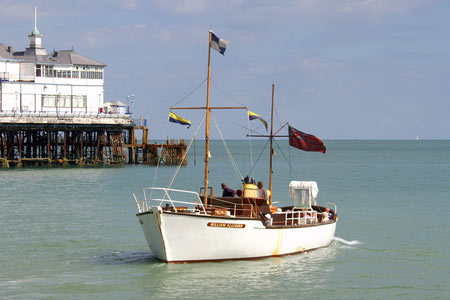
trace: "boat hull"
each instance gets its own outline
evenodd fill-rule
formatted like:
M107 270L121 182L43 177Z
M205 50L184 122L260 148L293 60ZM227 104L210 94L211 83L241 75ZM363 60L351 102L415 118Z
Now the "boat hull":
M182 214L162 211L161 207L155 206L148 211L137 215L148 244L155 257L170 263L175 262L192 262L259 258L292 254L327 246L333 239L336 228L336 221L296 227L265 227L260 220L255 219L220 217L205 215Z

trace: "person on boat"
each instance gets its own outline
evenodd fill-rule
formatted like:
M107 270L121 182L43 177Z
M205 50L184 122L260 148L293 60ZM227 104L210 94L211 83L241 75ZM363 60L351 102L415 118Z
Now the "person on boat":
M268 199L268 194L266 190L266 189L263 188L263 183L262 181L258 181L257 186L257 197L260 198L264 199L266 202Z
M221 186L223 190L222 197L235 197L236 193L233 189L229 188L225 182L223 182L222 181Z

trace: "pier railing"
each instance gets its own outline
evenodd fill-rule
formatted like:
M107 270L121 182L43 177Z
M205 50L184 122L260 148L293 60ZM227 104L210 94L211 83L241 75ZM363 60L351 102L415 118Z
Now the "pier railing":
M62 111L58 112L54 111L42 112L37 112L14 110L5 110L0 112L0 117L62 117L71 118L69 117L78 118L122 118L131 119L131 114L107 113L85 112L72 112Z
M38 123L78 123L83 124L96 123L103 124L101 123L111 124L115 123L126 124L132 124L133 120L130 114L104 113L86 112L76 112L58 111L38 112L14 110L0 111L0 123L31 123L29 124Z
M9 81L9 72L0 72L0 82L3 81Z

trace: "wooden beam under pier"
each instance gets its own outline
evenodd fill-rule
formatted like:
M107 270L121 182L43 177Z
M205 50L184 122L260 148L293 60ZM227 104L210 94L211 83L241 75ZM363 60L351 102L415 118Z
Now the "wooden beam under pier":
M15 167L40 166L59 167L110 164L141 163L150 165L163 164L170 165L187 164L187 160L182 161L187 149L184 140L170 140L165 143L156 143L150 144L148 140L148 127L144 126L89 125L85 124L79 125L57 124L8 124L0 123L0 166L4 168ZM138 141L136 135L137 131L142 131L142 140Z

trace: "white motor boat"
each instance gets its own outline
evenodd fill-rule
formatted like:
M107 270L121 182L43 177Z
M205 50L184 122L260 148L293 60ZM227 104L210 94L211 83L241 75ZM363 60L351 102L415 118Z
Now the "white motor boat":
M253 178L242 178L242 189L238 191L237 197L228 196L216 197L213 188L208 186L209 138L209 114L212 109L224 109L224 107L211 107L209 103L210 57L208 63L208 90L206 107L196 107L206 110L205 143L205 166L204 185L199 192L173 189L169 187L149 187L143 189L143 195L139 197L133 194L138 208L137 216L149 246L155 257L169 263L196 262L261 258L294 254L327 246L333 240L336 228L337 218L336 204L329 202L321 206L316 203L318 191L317 183L309 181L292 181L289 185L289 191L292 198L292 206L276 207L272 199L272 158L273 154L272 141L287 123L273 134L273 112L274 86L272 86L272 116L270 135L257 135L270 138L270 151L269 190L260 192ZM289 125L289 136L290 145L306 151L317 151L325 153L326 149L322 142L316 137L297 130ZM190 121L171 114L177 124L190 125ZM215 40L221 41L210 31L210 50ZM267 128L267 123L256 114L249 112L249 118L260 118ZM247 107L227 107L227 109L247 109ZM224 47L220 48L223 55ZM174 107L170 109L184 109Z

